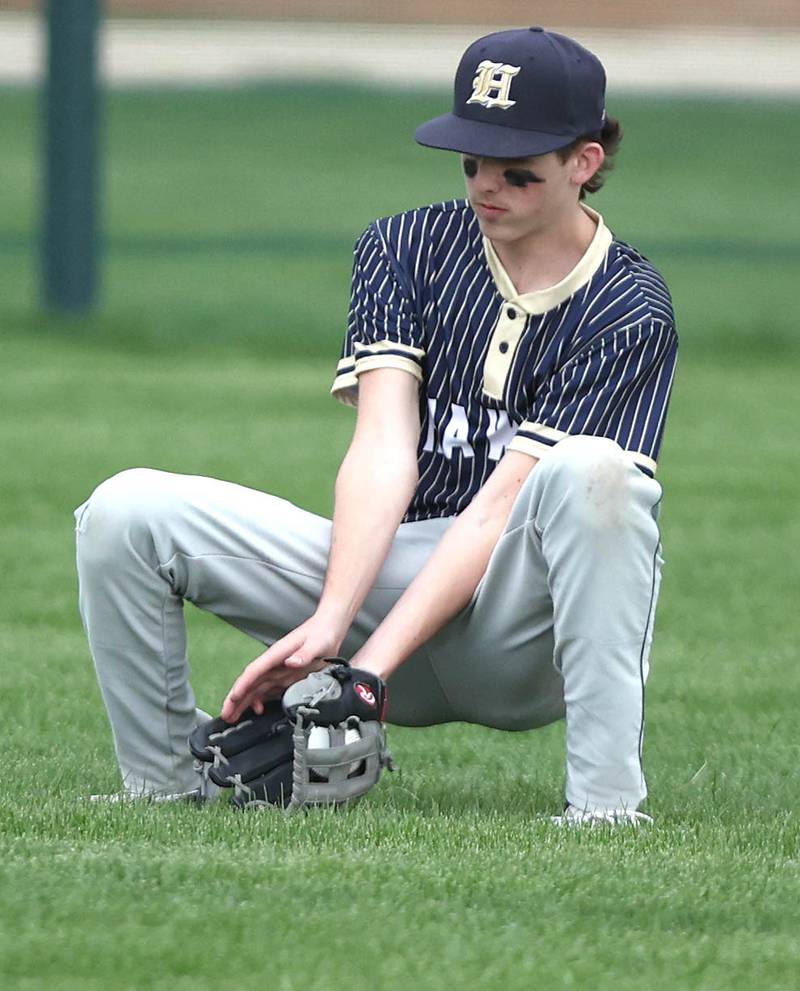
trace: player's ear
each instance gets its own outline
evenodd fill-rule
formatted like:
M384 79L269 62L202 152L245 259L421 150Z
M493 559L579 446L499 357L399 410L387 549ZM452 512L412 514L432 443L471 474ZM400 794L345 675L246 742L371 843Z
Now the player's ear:
M571 181L580 187L590 180L603 165L605 158L605 153L602 145L598 142L590 141L582 144L575 150L570 160L570 165L572 166Z

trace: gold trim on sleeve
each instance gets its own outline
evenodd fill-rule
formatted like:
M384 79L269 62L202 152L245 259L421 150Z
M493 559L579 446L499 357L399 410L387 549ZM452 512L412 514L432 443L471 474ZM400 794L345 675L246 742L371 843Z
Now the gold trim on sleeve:
M348 406L356 407L358 400L358 375L371 370L382 368L395 368L411 374L421 383L423 377L421 368L415 361L396 355L383 354L367 356L356 360L355 370L338 373L330 390L331 395L339 401ZM348 365L352 364L352 359L348 358L339 362L337 366Z
M395 368L409 372L421 383L423 377L422 371L418 363L413 360L398 355L385 354L381 355L370 355L356 360L355 377L367 371L379 368Z
M330 390L330 394L345 405L355 407L357 404L357 390L358 386L356 373L352 371L347 373L337 375Z
M553 448L545 443L533 440L527 437L521 437L517 433L508 446L507 450L512 450L524 453L540 459L553 450Z
M337 362L337 376L342 373L343 369L350 367L354 365L354 358L351 356L345 356Z
M626 451L625 453L629 454L637 464L648 469L654 476L657 469L657 462L648 456L640 452Z
M554 449L557 443L569 436L581 436L579 435L572 435L541 424L532 424L526 421L518 429L517 433L507 448L518 450L541 458ZM633 460L636 464L655 475L658 462L641 452L622 449L623 453ZM527 433L534 433L555 443L551 444L525 436L521 436L520 431Z
M357 361L360 353L367 352L371 356L376 356L382 352L403 351L421 360L425 355L424 349L418 348L401 342L397 342L389 340L380 340L366 344L357 343L355 346L355 356Z
M555 443L569 435L565 432L539 423L530 423L526 421L520 429L524 429L528 432L537 434L543 437L547 440L551 440Z

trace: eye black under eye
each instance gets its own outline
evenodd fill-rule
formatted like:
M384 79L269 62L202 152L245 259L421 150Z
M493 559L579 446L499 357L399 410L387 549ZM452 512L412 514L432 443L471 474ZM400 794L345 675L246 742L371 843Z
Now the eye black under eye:
M478 170L478 164L476 160L471 158L465 158L463 161L463 169L466 176L473 179L477 174Z
M543 181L532 172L526 169L509 168L505 170L503 174L506 181L510 186L524 188L530 183L537 183Z

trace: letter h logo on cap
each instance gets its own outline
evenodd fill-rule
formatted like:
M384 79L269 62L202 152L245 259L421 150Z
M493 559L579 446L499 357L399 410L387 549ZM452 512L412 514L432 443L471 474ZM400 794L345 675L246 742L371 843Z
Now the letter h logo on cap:
M483 60L477 67L477 72L473 81L473 92L466 104L477 103L488 109L497 108L505 110L515 105L516 101L509 99L511 82L521 70L521 67L488 60Z

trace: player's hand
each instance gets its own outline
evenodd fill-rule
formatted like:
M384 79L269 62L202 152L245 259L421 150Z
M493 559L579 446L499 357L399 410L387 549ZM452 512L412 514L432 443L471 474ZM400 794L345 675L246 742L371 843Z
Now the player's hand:
M264 709L264 701L281 697L286 688L305 677L312 671L320 670L326 663L323 658L335 657L338 653L343 638L332 632L330 626L313 617L278 641L251 662L238 677L225 699L221 711L222 718L229 722L235 722L248 707L260 715Z

